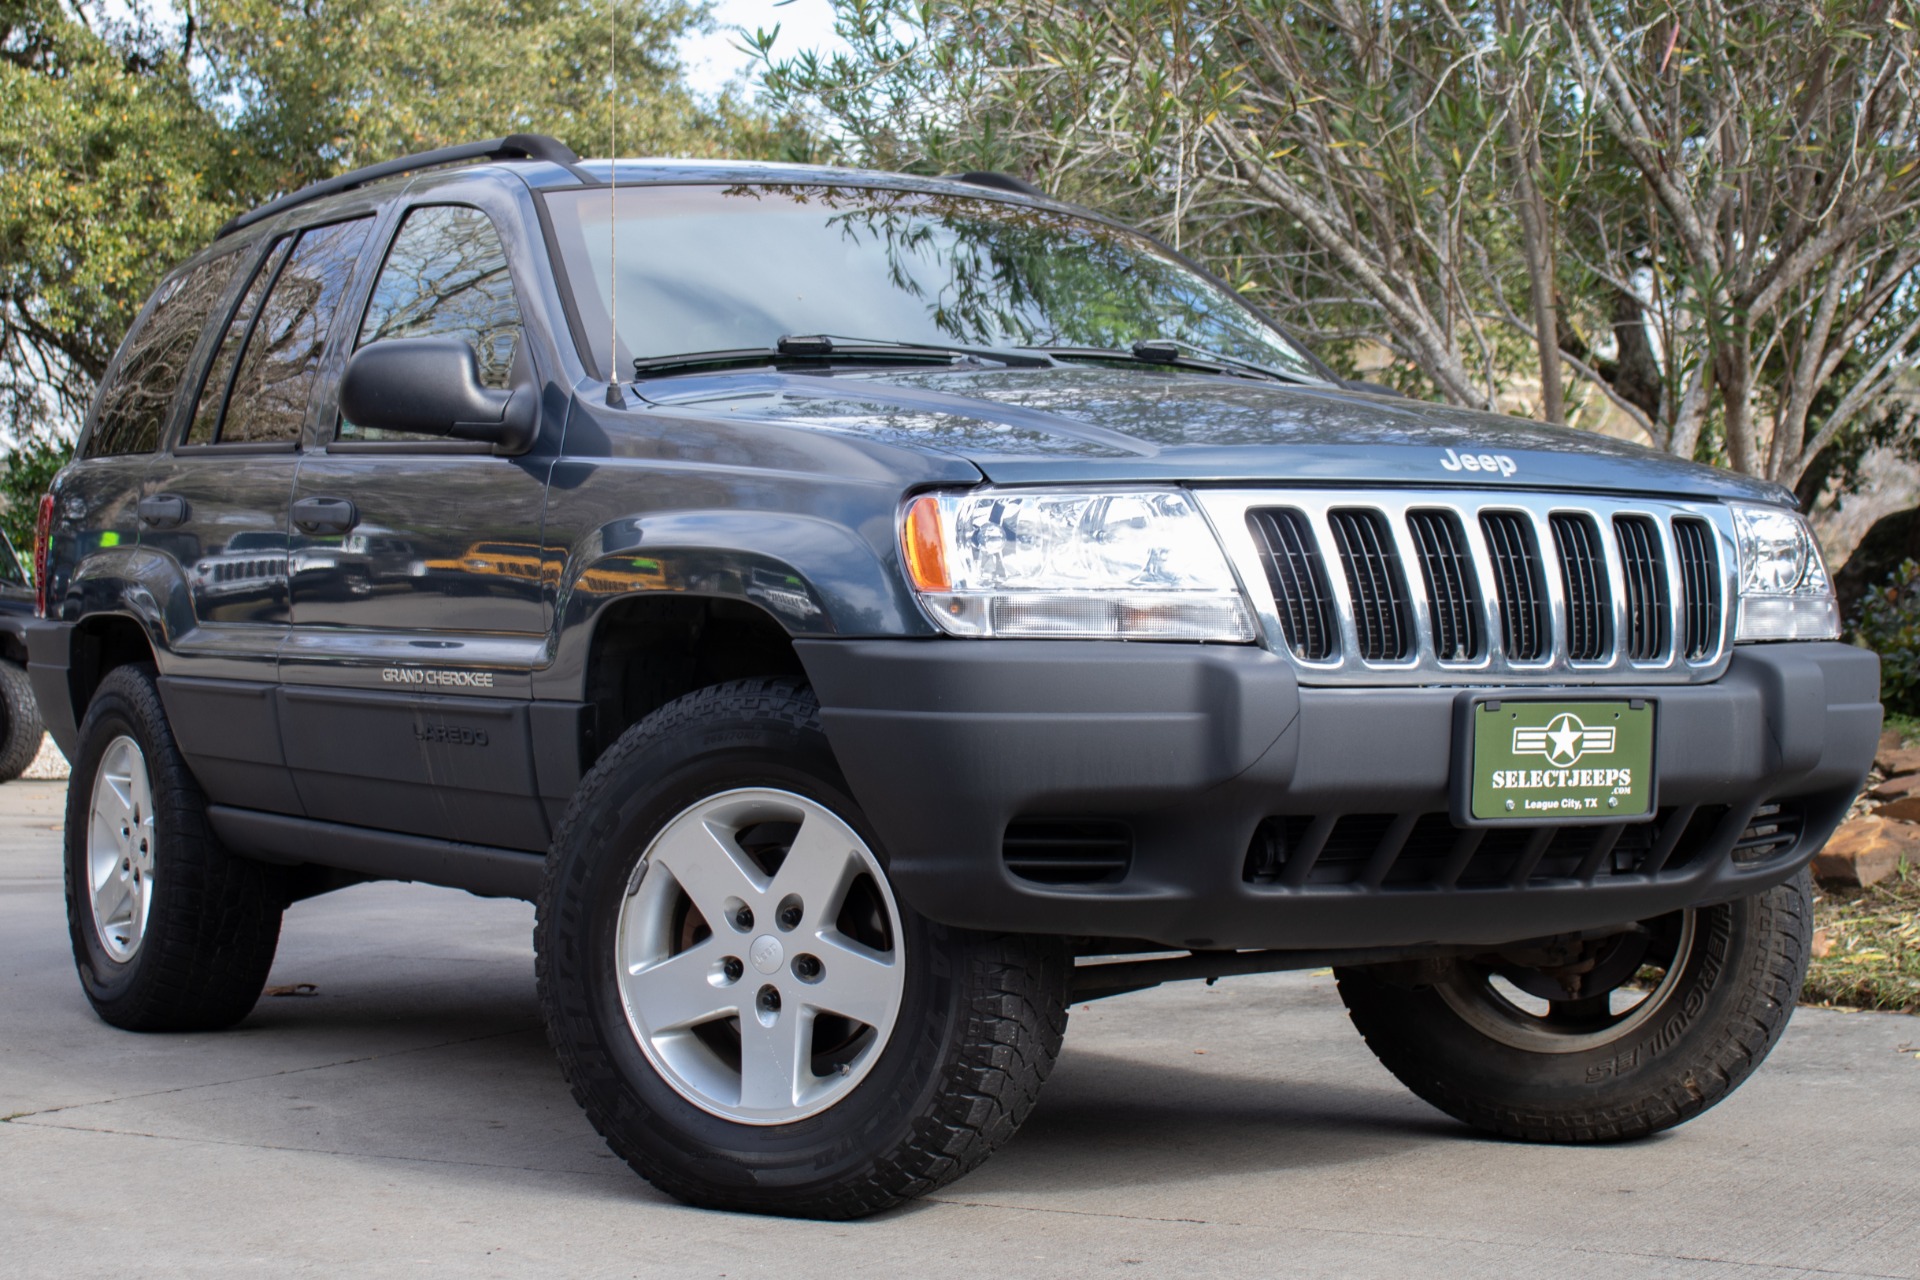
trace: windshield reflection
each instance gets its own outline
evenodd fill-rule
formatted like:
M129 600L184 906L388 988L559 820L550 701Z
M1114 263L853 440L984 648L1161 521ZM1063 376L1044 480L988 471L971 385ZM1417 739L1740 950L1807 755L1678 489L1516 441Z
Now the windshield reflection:
M961 196L855 187L755 185L621 187L616 226L609 211L614 199L605 189L558 192L548 197L555 234L596 364L609 349L609 293L618 298L618 368L628 377L632 360L687 353L773 347L782 336L830 333L896 341L988 347L1073 347L1128 352L1137 341L1169 339L1300 377L1320 376L1308 357L1230 294L1134 234L1052 210ZM618 281L608 272L617 253Z

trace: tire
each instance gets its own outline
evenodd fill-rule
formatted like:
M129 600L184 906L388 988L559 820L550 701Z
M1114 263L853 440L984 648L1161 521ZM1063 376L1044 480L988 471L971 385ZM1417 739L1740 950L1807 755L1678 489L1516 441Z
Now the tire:
M205 818L206 800L176 747L150 667L117 667L102 681L84 717L67 797L65 875L70 938L82 987L97 1014L112 1026L135 1031L211 1030L232 1025L248 1015L262 991L275 953L285 900L278 869L231 855L217 842Z
M1030 1111L1062 1043L1071 957L1062 939L971 933L930 922L893 897L879 844L847 790L826 743L812 692L792 681L767 679L726 683L678 698L629 729L589 772L554 838L536 914L537 979L548 1031L573 1094L612 1150L658 1188L688 1203L719 1209L834 1219L862 1217L928 1192L966 1173L1011 1136ZM708 829L733 836L701 843Z
M44 735L44 727L29 678L25 670L11 661L0 660L0 782L12 781L20 776L37 756Z
M1544 996L1570 994L1542 969L1481 956L1421 967L1418 983L1397 983L1369 969L1336 969L1340 994L1370 1048L1395 1076L1429 1104L1468 1124L1515 1139L1556 1143L1606 1142L1637 1138L1686 1122L1726 1098L1764 1059L1785 1030L1810 961L1811 879L1806 872L1760 895L1646 921L1640 932L1591 943L1583 959L1594 961L1578 999L1539 1008ZM1643 978L1637 990L1624 985L1637 973Z

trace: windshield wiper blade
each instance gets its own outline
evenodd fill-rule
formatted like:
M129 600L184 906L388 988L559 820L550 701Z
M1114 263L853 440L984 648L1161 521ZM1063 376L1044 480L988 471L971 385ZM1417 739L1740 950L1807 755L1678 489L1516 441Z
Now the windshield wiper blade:
M1009 367L1028 368L1053 367L1056 363L1050 356L1034 352L994 346L861 338L824 334L799 336L790 335L780 339L780 350L822 350L833 353L880 354L896 351L938 353L979 360L990 360Z
M1046 355L995 348L847 338L824 335L787 335L775 347L730 349L636 358L632 363L636 377L673 371L730 366L746 366L804 361L830 362L835 360L884 361L903 359L939 361L951 364L961 360L992 361L1011 367L1033 368L1050 367L1056 362Z
M1130 349L1056 346L1037 348L1056 356L1086 359L1107 359L1240 376L1253 376L1269 380L1304 383L1321 381L1309 375L1275 368L1251 361L1214 352L1175 339L1155 338L1136 342Z

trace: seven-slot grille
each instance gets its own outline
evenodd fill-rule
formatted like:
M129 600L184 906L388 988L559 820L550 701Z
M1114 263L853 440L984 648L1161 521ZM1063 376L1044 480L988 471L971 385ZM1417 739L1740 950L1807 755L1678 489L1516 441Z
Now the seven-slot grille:
M1199 495L1241 566L1243 581L1266 588L1271 599L1254 598L1274 647L1294 659L1307 683L1581 683L1620 678L1652 683L1709 680L1724 670L1730 643L1725 510L1713 504L1531 494L1413 491L1293 491L1284 495L1200 489Z

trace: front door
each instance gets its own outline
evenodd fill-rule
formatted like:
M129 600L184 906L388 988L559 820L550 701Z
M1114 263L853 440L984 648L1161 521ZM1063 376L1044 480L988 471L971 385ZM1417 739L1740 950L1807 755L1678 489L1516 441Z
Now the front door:
M528 721L529 672L544 656L549 611L539 537L550 456L495 457L486 446L365 429L334 415L300 466L292 507L291 588L294 631L283 657L282 733L306 810L311 817L487 845L543 850L550 834L534 781ZM405 212L371 291L355 345L391 338L459 335L474 345L485 382L498 388L533 376L506 251L488 214L466 204L423 204Z

